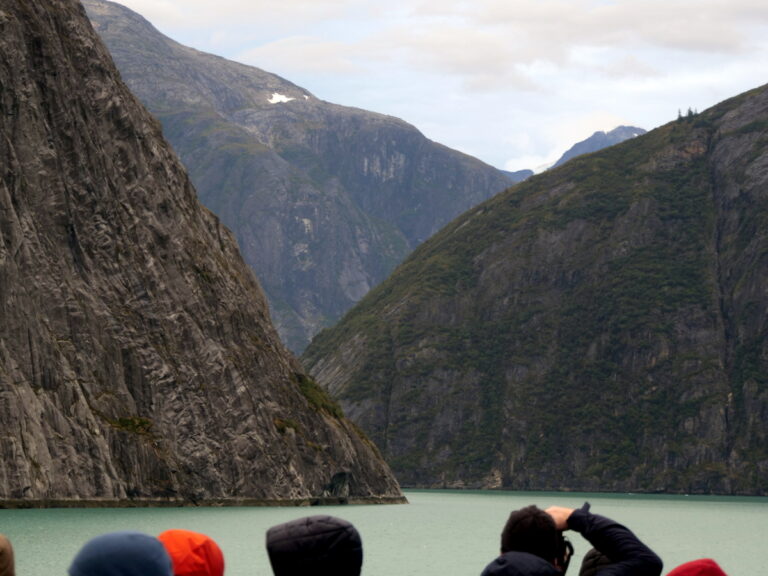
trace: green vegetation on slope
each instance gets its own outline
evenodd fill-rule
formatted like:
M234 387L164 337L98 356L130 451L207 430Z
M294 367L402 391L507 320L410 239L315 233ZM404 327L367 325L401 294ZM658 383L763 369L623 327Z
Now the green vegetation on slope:
M360 424L383 450L403 485L500 485L517 488L554 488L722 491L750 485L721 463L729 442L723 435L724 402L732 402L729 413L749 413L765 402L764 338L728 341L750 317L760 317L761 305L755 301L731 319L728 298L743 289L722 272L746 248L752 253L768 212L746 193L750 164L764 157L766 124L757 119L725 132L719 127L762 91L755 91L601 152L575 159L558 169L527 180L462 215L417 249L390 277L360 302L337 326L318 335L303 356L307 368L332 365L342 405L355 408ZM726 173L746 188L723 205L713 146L736 137L750 152L736 154ZM765 449L748 439L743 450L765 461ZM732 231L722 209L741 210ZM736 419L727 433L750 427ZM354 349L354 363L342 359Z

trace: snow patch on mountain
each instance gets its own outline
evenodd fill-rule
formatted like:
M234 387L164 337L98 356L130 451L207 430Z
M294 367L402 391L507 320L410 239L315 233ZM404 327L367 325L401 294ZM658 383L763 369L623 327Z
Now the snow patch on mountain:
M280 93L274 92L268 102L272 104L279 103L285 103L290 101L295 100L295 98L286 96Z

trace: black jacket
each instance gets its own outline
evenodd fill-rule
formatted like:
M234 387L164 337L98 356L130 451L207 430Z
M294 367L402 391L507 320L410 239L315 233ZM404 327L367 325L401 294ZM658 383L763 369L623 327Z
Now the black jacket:
M644 544L626 527L608 518L590 513L588 503L581 508L573 512L568 520L568 528L578 532L585 538L601 553L611 559L612 563L598 567L595 575L600 576L659 576L663 568L663 564L660 558L649 548Z
M538 556L524 552L513 551L503 554L486 566L481 576L562 576L562 573L551 563Z

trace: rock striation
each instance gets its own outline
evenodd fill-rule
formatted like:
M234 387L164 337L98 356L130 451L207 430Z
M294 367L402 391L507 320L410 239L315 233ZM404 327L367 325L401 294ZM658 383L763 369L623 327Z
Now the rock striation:
M462 212L510 186L504 173L478 160L428 140L417 129L398 118L325 102L306 90L274 74L185 47L160 34L147 20L118 4L102 0L83 1L96 29L110 50L125 82L162 124L164 132L186 166L202 201L234 232L245 260L255 271L267 295L275 325L288 347L299 353L320 329L331 325L395 268L415 247Z
M302 357L310 372L339 399L347 414L372 436L404 486L768 495L768 236L768 87L762 87L613 147L581 157L523 182L462 215L424 244L336 326L319 334Z
M162 137L160 125L127 89L77 0L0 0L0 369L0 506L167 503L308 503L320 501L404 501L398 485L374 445L345 418L336 404L311 380L283 346L270 321L264 293L240 255L231 233L199 202L185 170Z

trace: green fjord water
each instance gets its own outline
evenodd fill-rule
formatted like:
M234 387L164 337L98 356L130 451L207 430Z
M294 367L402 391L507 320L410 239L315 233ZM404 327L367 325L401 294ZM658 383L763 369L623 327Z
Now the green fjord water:
M317 508L205 508L51 509L0 510L0 532L8 535L16 550L17 576L63 576L76 551L89 539L101 533L118 530L136 530L155 535L169 528L182 528L207 533L219 543L225 555L226 576L269 576L271 572L264 545L265 531L272 525L305 515L330 514L350 520L360 531L364 546L363 576L418 576L479 575L486 563L497 554L500 531L510 511L533 503L543 508L552 505L578 507L585 501L591 502L593 512L608 516L627 525L661 556L665 564L664 573L686 560L713 556L730 576L765 574L764 550L768 536L768 498L705 497L519 492L407 491L409 505L355 506L336 506ZM569 534L577 551L568 574L576 576L581 559L590 546L578 534Z

